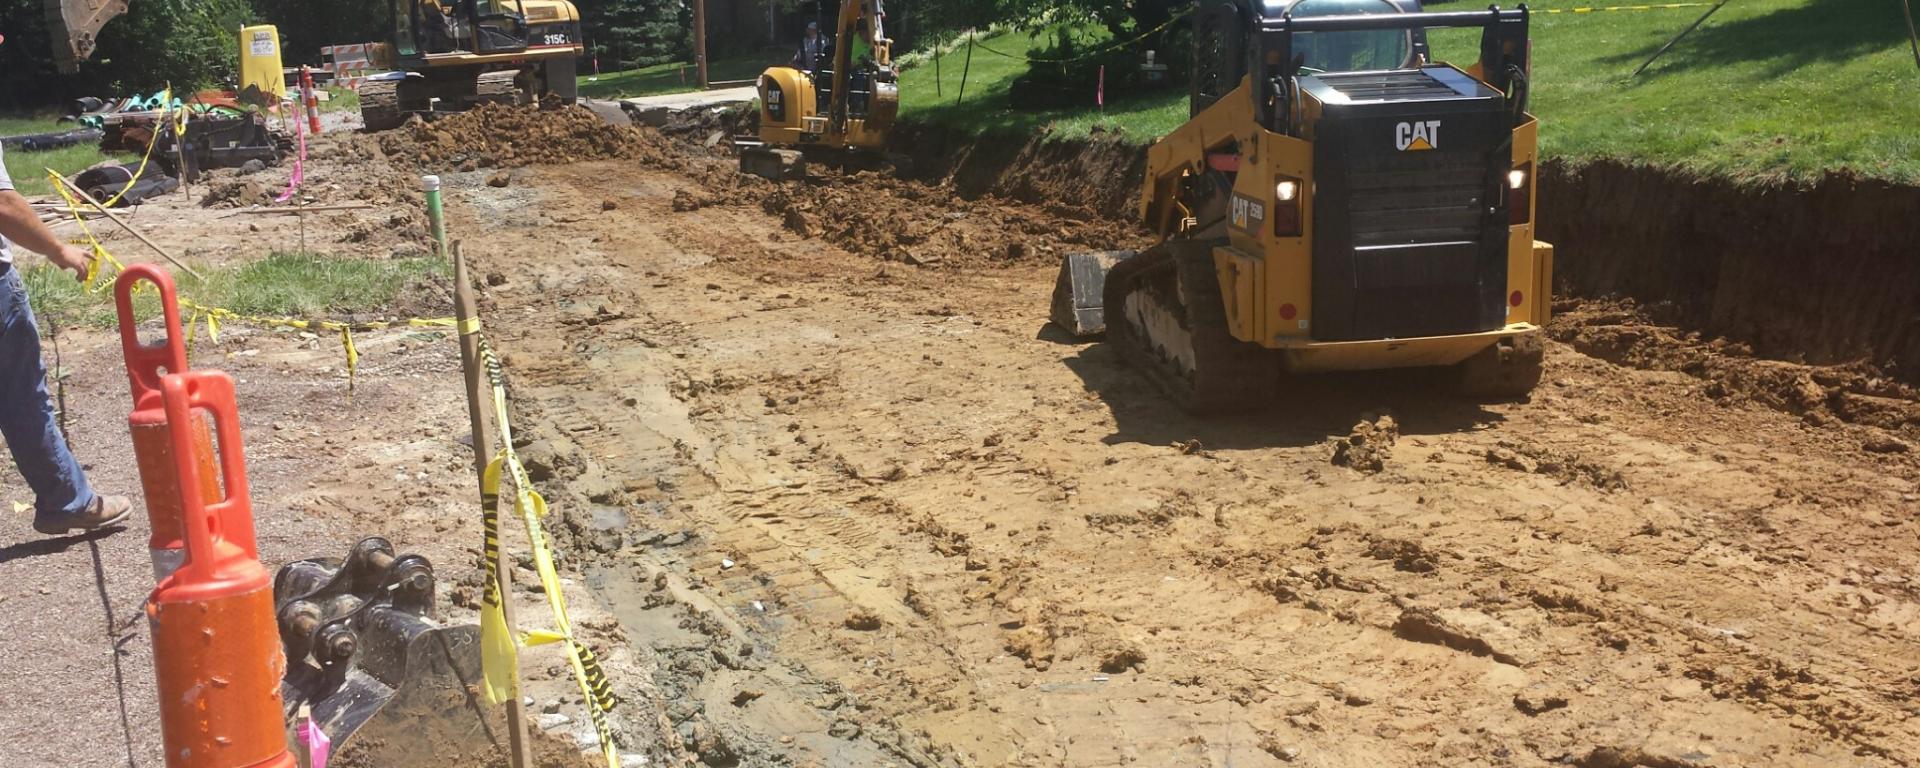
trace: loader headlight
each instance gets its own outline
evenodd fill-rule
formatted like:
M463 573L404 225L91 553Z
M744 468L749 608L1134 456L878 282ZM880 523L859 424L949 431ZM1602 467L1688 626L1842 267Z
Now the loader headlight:
M1272 216L1274 235L1278 237L1299 237L1302 233L1302 183L1299 179L1278 175L1275 182L1275 197Z
M1508 187L1506 199L1510 227L1529 224L1533 198L1531 186L1533 165L1530 161L1510 170L1507 176Z

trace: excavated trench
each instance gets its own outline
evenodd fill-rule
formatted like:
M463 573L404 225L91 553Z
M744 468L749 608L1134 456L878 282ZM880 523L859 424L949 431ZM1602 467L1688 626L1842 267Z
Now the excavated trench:
M1613 161L1548 161L1542 168L1539 208L1540 238L1556 244L1556 291L1565 297L1600 301L1610 311L1575 321L1584 326L1607 326L1607 319L1629 316L1637 323L1669 327L1678 339L1710 342L1713 356L1845 368L1846 373L1825 375L1823 401L1848 393L1911 399L1911 386L1920 382L1920 270L1914 244L1920 241L1920 188L1836 174L1814 183L1740 183L1669 168ZM992 195L1040 204L1076 206L1119 220L1132 216L1146 160L1140 146L1113 136L1076 140L1001 137L982 139L924 126L910 126L900 133L897 145L913 158L913 175L924 182L948 184L963 196ZM1561 327L1555 335L1588 353L1617 362L1700 373L1712 365L1696 356L1650 351L1640 341ZM1771 391L1787 385L1774 381L1753 388Z

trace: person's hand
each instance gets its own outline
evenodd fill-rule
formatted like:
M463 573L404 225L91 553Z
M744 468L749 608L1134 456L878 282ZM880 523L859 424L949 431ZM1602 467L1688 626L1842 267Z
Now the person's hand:
M58 252L50 256L49 260L58 267L73 271L77 281L84 282L94 256L91 250L72 245L64 245Z

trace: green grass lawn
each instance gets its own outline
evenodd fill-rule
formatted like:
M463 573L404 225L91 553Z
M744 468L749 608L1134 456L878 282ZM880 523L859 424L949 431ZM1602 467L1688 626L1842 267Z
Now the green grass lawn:
M698 91L697 73L691 62L674 62L595 76L590 75L578 77L579 94L584 97L611 99ZM785 63L791 55L791 51L770 50L749 54L712 60L709 65L709 81L747 80L756 78L767 66Z
M1542 120L1543 151L1552 156L1574 158L1613 157L1674 164L1732 176L1810 178L1841 167L1875 177L1920 183L1920 70L1915 69L1898 3L1857 0L1738 0L1729 4L1637 79L1627 77L1636 67L1705 8L1582 14L1538 14L1533 18L1534 64L1533 110ZM1007 107L1007 91L1026 63L975 49L964 103L956 103L965 46L941 57L938 81L931 62L902 73L903 119L975 130L1051 128L1057 136L1083 136L1096 125L1144 142L1175 128L1187 117L1183 88L1144 97L1114 97L1103 112L1092 107L1092 82L1083 95L1064 97L1062 107L1042 112L1014 112ZM1468 65L1477 57L1477 31L1447 30L1432 35L1436 56ZM982 38L986 45L1007 53L1022 54L1036 41L1029 31ZM1599 0L1540 0L1529 5L1537 11L1609 4ZM1467 10L1464 3L1451 3L1432 10Z
M47 179L45 169L50 168L68 176L109 158L92 141L78 145L54 150L30 152L12 149L5 152L5 166L18 192L29 197L53 194L52 182ZM56 123L54 116L0 116L0 136L55 132L78 128L74 123Z
M376 312L392 307L409 285L430 278L449 278L451 271L442 259L430 256L392 259L340 258L301 253L274 252L262 259L242 265L216 268L199 267L206 279L202 281L176 272L180 296L202 304L228 309L241 314L282 317L334 317L356 313ZM37 258L30 259L24 275L35 310L53 322L109 327L116 323L111 291L89 292L68 274ZM158 313L157 298L149 291L136 297L136 317L147 318Z
M965 43L943 52L936 66L931 58L901 73L901 112L904 119L974 131L1027 131L1049 127L1057 137L1084 137L1096 126L1108 131L1117 130L1144 143L1181 125L1187 118L1186 88L1178 87L1131 96L1109 92L1106 108L1097 108L1095 83L1089 81L1080 92L1059 93L1060 107L1038 112L1015 111L1009 107L1009 92L1014 80L1027 71L1027 62L1003 54L1019 56L1047 41L1046 33L1032 29L981 36L969 62ZM1105 37L1102 32L1088 34L1089 41Z

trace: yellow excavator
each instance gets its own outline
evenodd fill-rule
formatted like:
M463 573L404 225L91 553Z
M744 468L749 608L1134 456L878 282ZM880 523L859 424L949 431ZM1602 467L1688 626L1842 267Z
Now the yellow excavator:
M392 74L363 82L359 90L362 118L369 132L397 127L411 115L464 110L486 101L524 104L549 97L570 105L577 97L576 60L584 51L577 7L565 0L387 0L388 41L376 45L370 56L375 67L392 70Z
M890 56L891 40L886 37L881 0L842 0L832 35L831 58L823 52L815 61L801 61L799 66L768 67L758 79L760 107L758 139L738 140L741 171L776 180L804 177L805 150L836 152L852 151L876 154L883 152L899 106L898 76Z
M1160 240L1145 251L1068 254L1053 297L1052 320L1077 335L1100 334L1186 410L1207 415L1250 410L1272 400L1284 375L1410 367L1444 367L1456 391L1475 398L1521 398L1541 376L1542 330L1550 311L1552 247L1533 239L1538 122L1526 111L1529 49L1527 9L1424 13L1416 0L1220 0L1196 11L1189 121L1150 147L1138 215ZM1479 60L1465 69L1429 60L1426 29L1480 28Z

